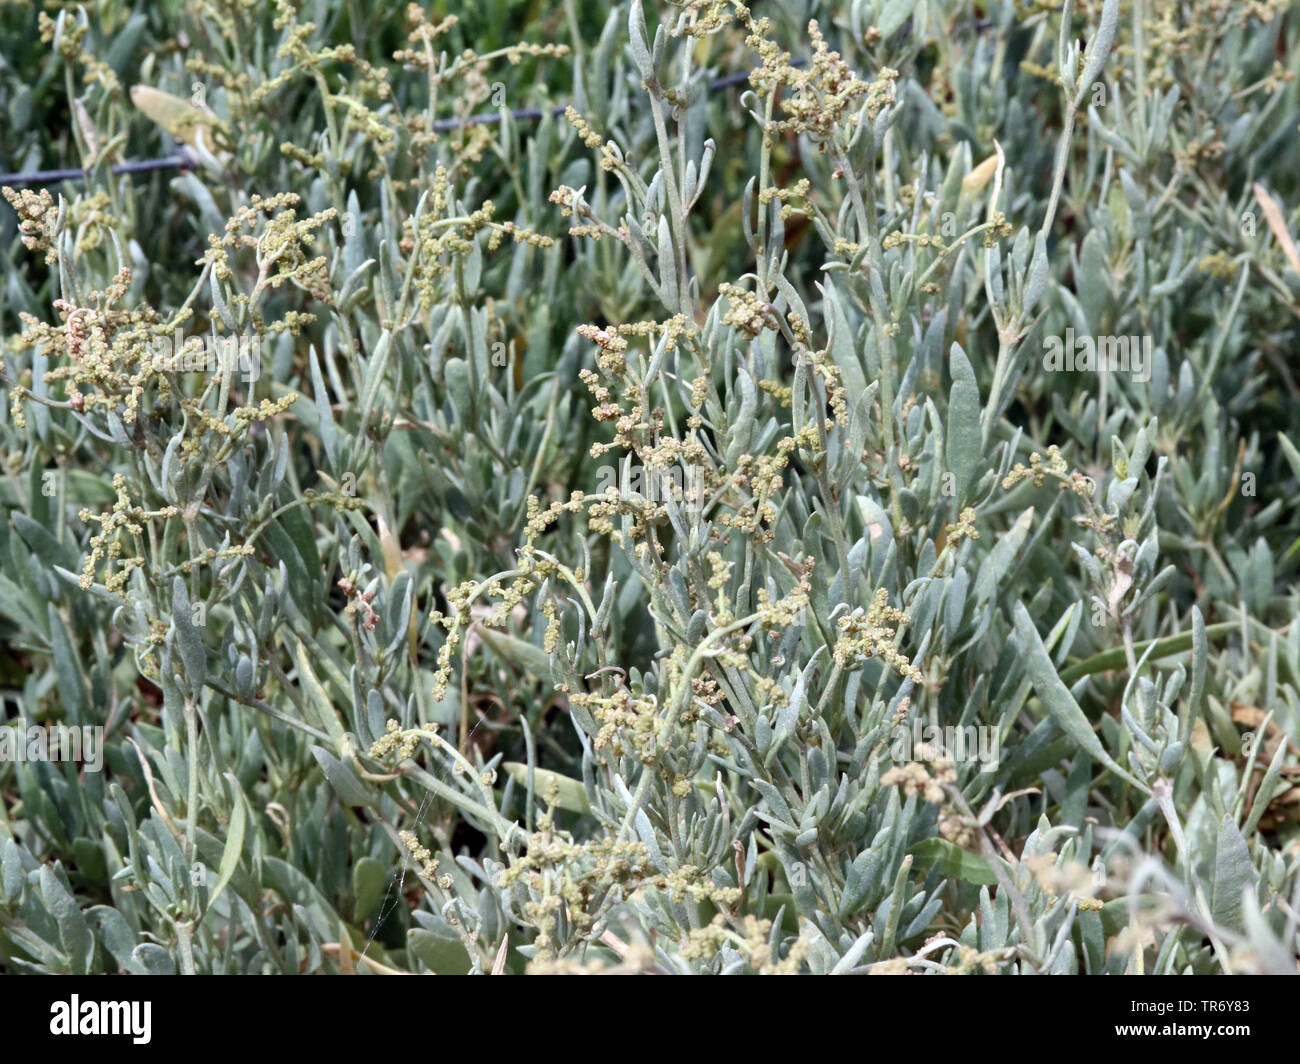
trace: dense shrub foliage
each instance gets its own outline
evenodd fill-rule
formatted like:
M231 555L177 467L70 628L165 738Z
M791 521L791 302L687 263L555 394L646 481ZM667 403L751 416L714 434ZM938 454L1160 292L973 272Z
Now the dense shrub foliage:
M1299 457L1294 353L1300 340L1298 11L1286 2L831 0L595 4L103 0L0 8L0 170L85 169L85 180L13 181L0 212L0 695L0 969L23 972L751 972L1178 973L1295 971L1300 904ZM171 155L184 166L115 174L117 164Z

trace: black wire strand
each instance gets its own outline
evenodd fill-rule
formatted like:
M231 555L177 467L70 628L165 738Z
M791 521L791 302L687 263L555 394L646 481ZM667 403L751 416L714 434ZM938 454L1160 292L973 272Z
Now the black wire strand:
M193 169L198 159L187 149L171 156L122 163L113 166L110 171L114 176L127 175L172 169ZM88 174L85 170L76 168L5 174L0 174L0 185L50 184L65 181L84 180Z

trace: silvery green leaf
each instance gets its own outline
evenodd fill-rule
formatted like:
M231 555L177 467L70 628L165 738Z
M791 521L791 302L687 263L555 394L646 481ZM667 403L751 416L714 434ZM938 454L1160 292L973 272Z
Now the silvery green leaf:
M676 253L667 216L663 213L659 217L657 240L657 255L660 272L660 286L665 299L673 300L675 306L675 297L678 290L678 283L676 267Z
M1208 657L1208 643L1203 616L1199 608L1193 604L1191 610L1192 632L1192 665L1191 684L1187 701L1188 722L1179 733L1185 736L1190 725L1190 720L1198 711L1204 691Z
M136 937L130 926L119 911L106 905L96 905L86 910L86 916L92 927L97 941L103 945L120 967L129 970L131 965L132 952L136 944Z
M639 809L634 818L637 834L641 841L645 845L654 866L661 872L666 874L670 871L659 845L657 836L644 809Z
M948 583L946 599L944 605L944 623L946 639L954 638L961 625L969 586L969 575L966 569L958 568Z
M1096 230L1091 230L1084 239L1080 254L1079 271L1080 275L1078 297L1094 341L1098 339L1098 334L1102 331L1104 316L1110 304L1111 295L1105 251Z
M1045 238L1040 231L1035 238L1034 250L1029 269L1029 274L1025 287L1023 311L1029 314L1037 304L1045 288L1049 272Z
M79 724L84 721L87 710L87 697L83 672L66 625L52 603L47 606L47 613L54 669L58 680L58 697L70 721Z
M505 661L526 671L536 678L548 682L551 675L549 655L541 648L508 633L485 627L481 627L476 630L487 646Z
M1000 310L1005 304L1005 294L1000 251L998 245L994 245L985 249L985 280L990 302L994 308Z
M647 81L653 80L654 67L647 39L648 34L641 0L631 0L628 25L630 45L634 61L642 78Z
M1033 521L1035 510L1032 506L1021 513L1011 527L997 542L981 564L974 590L976 604L981 604L991 599L1027 537Z
M149 975L176 975L175 964L170 954L163 947L153 943L142 943L132 951L130 969L134 974Z
M1100 74L1114 42L1119 16L1119 0L1105 0L1103 6L1098 29L1087 48L1087 63L1074 99L1076 109Z
M334 789L345 804L353 806L371 806L373 799L351 768L320 745L314 745L311 749L313 756Z
M83 915L74 899L48 866L41 866L39 874L40 893L42 901L57 923L60 943L68 959L69 971L78 974L89 973L94 950L94 937Z
M238 332L238 322L229 307L222 291L222 283L213 272L210 276L210 290L213 301L213 305L223 325L234 334Z
M687 161L685 173L682 182L682 195L684 203L688 208L693 201L697 183L697 163L693 158Z
M867 382L860 359L854 349L854 338L842 305L841 298L833 283L828 276L821 286L824 294L823 303L827 316L832 358L839 369L851 403L855 402L866 392Z
M956 499L958 503L965 499L981 457L981 411L979 391L970 363L960 346L954 343L950 350L950 370L953 381L949 397L947 420L945 428L946 462L956 481Z
M439 918L435 918L440 926L436 929L414 928L407 931L407 948L431 972L437 975L465 975L470 971L471 962L462 940L455 930Z
M668 37L666 24L661 21L655 31L651 54L652 67L656 70L660 69L664 62Z
M1242 930L1242 908L1244 891L1254 888L1255 872L1245 838L1231 817L1225 817L1219 829L1214 851L1212 876L1207 886L1207 897L1210 907L1210 915L1217 925L1236 931Z
M857 965L874 938L874 931L869 929L857 938L831 970L830 974L835 975L845 974Z
M715 141L711 138L705 139L697 177L690 198L689 206L693 206L703 191L707 183L716 151Z
M315 346L309 347L309 360L314 398L322 444L332 469L338 469L338 436L328 392L320 366Z
M698 646L706 634L707 628L707 611L698 608L691 616L687 631L687 643L692 646Z
M1300 452L1285 433L1278 432L1277 439L1283 453L1294 475L1300 480Z
M945 839L936 837L925 839L913 845L910 850L914 860L914 867L918 872L936 868L946 877L977 885L994 886L997 882L997 877L985 858L962 849Z
M1112 513L1119 514L1125 510L1137 489L1138 481L1136 477L1130 477L1126 479L1112 480L1107 488L1106 501L1107 509Z
M25 876L20 851L14 838L7 838L4 843L0 869L5 901L11 905L17 902L22 894L25 882Z
M1036 692L1051 716L1079 748L1107 767L1114 773L1145 792L1147 788L1114 761L1102 745L1077 702L1062 682L1025 607L1017 601L1014 606L1015 631L1017 640L1025 657L1026 670Z
M202 686L207 676L207 654L201 634L194 624L191 615L191 607L184 579L178 575L173 580L172 613L172 625L176 632L186 676L193 692L197 692Z
M916 5L916 0L887 0L875 25L883 40L891 37L911 15Z
M233 878L241 858L247 822L247 804L237 779L233 773L228 772L224 774L234 796L233 806L230 818L229 829L218 868L217 878L207 901L207 908L211 909Z
M385 654L393 655L409 634L414 594L412 581L409 573L403 569L394 579L390 590L388 626L390 641L385 648Z
M592 623L592 632L593 638L598 638L609 630L609 623L613 615L613 608L617 598L617 584L612 573L607 576L601 600L595 617Z
M1072 85L1076 72L1074 65L1070 60L1070 47L1072 43L1071 33L1074 10L1074 0L1065 0L1060 16L1060 20L1056 53L1057 69L1058 74L1069 89Z
M760 714L755 722L754 743L760 758L765 757L772 741L773 733L772 725L764 715Z
M811 320L808 310L797 290L778 272L773 278L773 282L788 304L791 311L806 322Z

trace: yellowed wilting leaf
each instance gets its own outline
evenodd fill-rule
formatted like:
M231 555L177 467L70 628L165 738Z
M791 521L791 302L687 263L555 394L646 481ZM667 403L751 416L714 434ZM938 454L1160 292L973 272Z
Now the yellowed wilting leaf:
M386 574L391 582L403 569L402 553L399 545L381 515L378 519L378 529L380 544L384 559Z
M1268 715L1259 707L1238 702L1233 700L1229 706L1232 720L1236 723L1245 725L1249 728L1257 728L1262 726ZM1290 750L1300 757L1300 747L1293 743L1278 723L1274 720L1269 722L1268 731L1270 739L1282 736L1286 741Z
M1191 742L1193 749L1203 753L1213 750L1213 744L1204 721L1198 718L1193 723L1191 731Z
M100 149L99 140L93 123L87 110L81 100L73 98L73 107L78 125L89 149L92 158L98 157Z
M185 100L149 86L138 85L131 87L130 94L133 104L152 121L174 137L194 147L198 132L204 127L216 124L218 118L208 109L198 107Z
M1116 573L1114 584L1108 596L1110 609L1114 610L1132 585L1131 567L1121 568Z
M1275 237L1278 241L1293 270L1300 274L1300 253L1287 228L1281 205L1258 182L1253 187L1255 196Z
M999 142L995 139L994 143L996 151L996 161L993 187L988 206L988 220L992 221L995 213L998 201L1001 195L1005 165L1005 154Z
M344 926L340 923L339 962L341 975L355 975L355 967L353 961L353 951L351 942Z
M400 545L387 525L384 519L381 515L378 519L378 533L387 577L391 584L403 569L408 555L400 549ZM416 610L412 610L408 621L408 643L412 659L417 654L418 642L418 625L419 621Z
M984 160L975 167L962 179L962 194L972 197L978 194L987 184L997 169L999 156L995 153Z
M164 823L175 837L180 838L183 834L173 821L166 808L161 801L157 792L152 771L146 756L133 738L126 739L134 749L143 771L147 788L154 808Z

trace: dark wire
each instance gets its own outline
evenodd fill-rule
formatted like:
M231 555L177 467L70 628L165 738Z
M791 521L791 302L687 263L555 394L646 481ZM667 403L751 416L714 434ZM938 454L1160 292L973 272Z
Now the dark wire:
M185 151L177 154L160 158L115 164L111 169L113 175L135 174L168 169L192 169L198 159L189 152ZM85 170L73 168L0 175L0 185L9 185L39 183L43 184L84 179L87 175Z
M198 157L190 148L181 146L176 154L164 157L117 164L110 169L114 176L135 174L172 169L193 170L198 166ZM84 180L88 174L82 169L66 169L19 173L0 174L0 185L52 184L57 182ZM506 112L497 111L478 114L462 118L439 119L432 124L435 132L449 132L467 126L501 123ZM748 81L749 72L725 75L712 81L708 84L708 92L717 91ZM523 108L507 112L514 121L540 120L547 112L542 108ZM569 104L551 106L549 113L556 117L562 116ZM799 67L808 61L802 57L790 60L790 66Z

